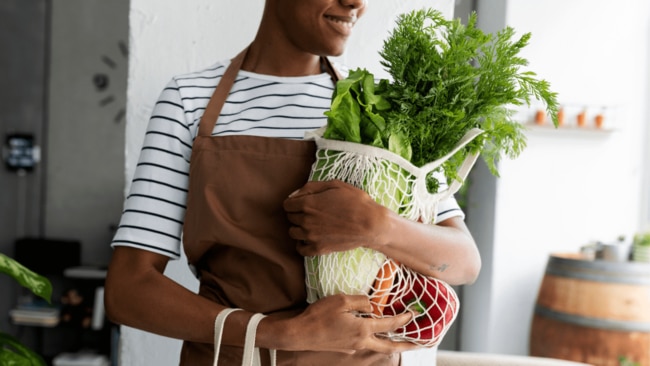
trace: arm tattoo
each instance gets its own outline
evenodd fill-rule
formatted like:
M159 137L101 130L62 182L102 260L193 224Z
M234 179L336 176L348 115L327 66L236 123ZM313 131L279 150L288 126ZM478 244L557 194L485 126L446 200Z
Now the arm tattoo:
M444 263L442 264L437 266L437 267L434 265L431 266L431 268L440 272L444 272L447 268L448 270L449 265Z

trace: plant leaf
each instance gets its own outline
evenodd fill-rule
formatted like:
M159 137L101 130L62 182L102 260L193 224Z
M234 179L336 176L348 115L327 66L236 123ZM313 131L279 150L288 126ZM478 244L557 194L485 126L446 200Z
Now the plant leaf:
M0 363L4 366L45 366L46 364L42 357L30 349L24 346L16 339L9 335L4 333L0 333Z
M403 134L399 133L394 133L390 135L388 142L388 150L396 154L397 154L405 159L410 161L412 154L411 147L406 140Z
M0 254L0 273L4 273L12 277L22 286L28 289L38 296L44 299L51 304L52 286L50 280L32 271L13 259L1 253Z

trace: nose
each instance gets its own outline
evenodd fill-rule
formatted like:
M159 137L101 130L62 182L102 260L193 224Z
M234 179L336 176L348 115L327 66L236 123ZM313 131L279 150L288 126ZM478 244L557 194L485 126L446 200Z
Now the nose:
M340 0L341 4L344 6L354 9L360 9L365 8L367 1L368 0Z

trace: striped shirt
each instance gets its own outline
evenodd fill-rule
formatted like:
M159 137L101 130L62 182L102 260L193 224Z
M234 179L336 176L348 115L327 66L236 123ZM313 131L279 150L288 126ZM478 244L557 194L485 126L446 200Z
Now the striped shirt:
M228 60L201 71L172 78L160 95L151 115L129 193L125 201L124 210L111 246L129 246L156 252L177 260L180 256L182 230L188 189L189 167L193 141L197 134L199 121L215 88L225 71ZM334 86L328 73L301 77L281 77L257 74L241 70L237 77L213 131L212 136L245 135L292 139L302 139L305 133L320 127L326 123L324 112L329 109ZM456 216L464 215L452 197L440 204L437 222Z

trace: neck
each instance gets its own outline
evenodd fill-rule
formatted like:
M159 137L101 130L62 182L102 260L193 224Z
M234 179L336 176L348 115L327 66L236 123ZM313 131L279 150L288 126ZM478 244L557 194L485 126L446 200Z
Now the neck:
M286 50L282 50L271 44L262 44L254 42L250 46L245 60L241 69L262 74L281 76L302 76L313 75L321 73L320 58L316 55L300 52L290 52Z
M322 70L319 56L307 52L301 51L273 39L273 37L263 37L259 35L250 45L246 58L243 62L242 69L248 71L269 75L282 76L303 76L319 74Z

